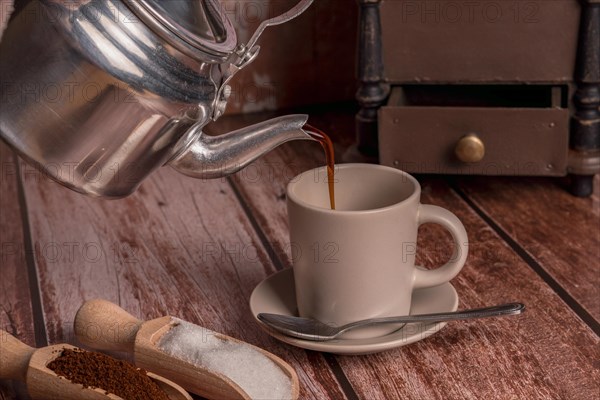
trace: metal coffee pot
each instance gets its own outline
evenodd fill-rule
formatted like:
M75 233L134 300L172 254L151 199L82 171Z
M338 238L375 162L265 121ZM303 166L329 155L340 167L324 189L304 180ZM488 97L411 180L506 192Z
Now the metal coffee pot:
M292 115L274 119L219 136L203 135L202 127L223 115L231 89L228 84L234 74L255 59L259 51L256 42L266 27L289 21L307 9L313 0L302 0L284 15L264 21L247 44L239 44L233 25L217 0L32 0L14 15L0 43L0 130L2 138L35 166L60 183L81 193L106 197L121 197L132 193L149 174L166 163L183 174L199 178L217 178L236 172L275 147L287 141L311 138L302 129L308 117L304 115Z

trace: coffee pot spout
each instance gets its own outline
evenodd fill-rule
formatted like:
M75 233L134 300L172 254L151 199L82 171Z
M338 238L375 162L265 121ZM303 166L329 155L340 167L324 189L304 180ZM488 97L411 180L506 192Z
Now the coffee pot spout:
M169 165L182 174L201 179L210 179L223 177L234 173L244 168L255 160L283 143L294 140L315 140L303 129L308 119L308 115L288 115L269 120L218 136L210 136L202 133L180 154L170 161Z

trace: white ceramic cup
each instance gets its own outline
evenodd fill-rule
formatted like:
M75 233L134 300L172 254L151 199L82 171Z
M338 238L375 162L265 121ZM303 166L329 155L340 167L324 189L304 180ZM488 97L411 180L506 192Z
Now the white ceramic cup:
M421 189L418 181L407 173L385 166L366 164L336 164L335 185L336 210L330 210L326 171L324 167L302 173L291 181L287 189L287 201L296 295L299 315L338 325L368 318L409 314L413 289L442 285L456 276L464 265L468 251L468 238L463 225L453 213L437 206L420 204ZM451 233L454 243L454 253L446 264L434 270L428 270L415 266L415 260L418 226L425 223L439 223ZM399 327L386 325L373 328L358 329L345 334L344 338L360 338L381 336L393 331Z

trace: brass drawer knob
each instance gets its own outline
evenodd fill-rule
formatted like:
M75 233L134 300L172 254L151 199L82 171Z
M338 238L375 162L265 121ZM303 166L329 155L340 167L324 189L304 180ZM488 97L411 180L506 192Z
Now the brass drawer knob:
M469 134L462 137L458 142L455 148L455 153L458 159L466 163L473 163L481 161L484 157L485 153L485 146L481 139L475 134Z

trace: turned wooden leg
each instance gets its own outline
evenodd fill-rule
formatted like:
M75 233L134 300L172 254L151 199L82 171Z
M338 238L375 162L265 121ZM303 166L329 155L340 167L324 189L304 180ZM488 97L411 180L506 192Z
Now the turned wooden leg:
M389 94L389 86L384 83L380 7L381 0L358 0L360 11L360 21L358 51L358 79L360 85L356 97L361 108L356 117L357 142L355 151L366 160L376 161L378 156L378 141L377 114L378 110L384 103Z
M578 52L575 79L577 89L573 99L575 110L572 120L570 141L569 170L571 174L571 191L575 196L586 197L593 193L593 175L600 172L600 0L581 0L582 9Z

